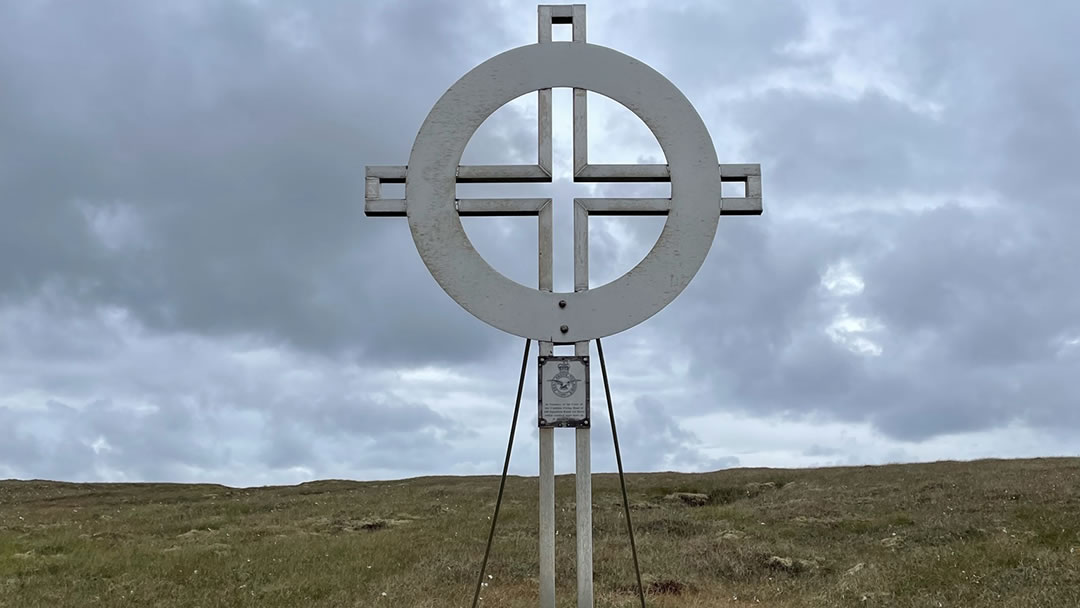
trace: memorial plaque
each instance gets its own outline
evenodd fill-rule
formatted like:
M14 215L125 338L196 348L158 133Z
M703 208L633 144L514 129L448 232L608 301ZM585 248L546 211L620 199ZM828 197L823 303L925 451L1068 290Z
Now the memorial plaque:
M590 404L589 399L589 365L587 356L543 356L538 358L539 366L539 404L538 423L540 428L563 427L589 427Z

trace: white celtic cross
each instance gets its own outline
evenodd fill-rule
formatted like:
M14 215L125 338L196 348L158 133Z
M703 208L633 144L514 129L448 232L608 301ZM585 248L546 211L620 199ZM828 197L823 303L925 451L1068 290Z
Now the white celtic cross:
M760 214L760 165L718 165L711 138L693 107L669 81L643 64L617 52L585 43L584 5L539 7L539 43L507 51L479 65L454 84L435 105L417 136L408 166L367 167L366 214L373 216L407 216L417 248L436 280L461 306L485 322L520 336L564 345L614 334L646 320L673 300L696 273L711 246L719 214ZM552 294L551 245L551 198L457 199L455 183L551 182L551 86L573 86L574 182L672 182L671 198L576 198L574 218L574 293ZM595 90L625 105L646 123L660 142L669 164L647 165L590 165L587 160L586 90ZM496 109L531 89L539 91L538 165L458 166L458 160L476 128ZM664 215L668 219L655 247L636 268L605 285L588 292L588 217L592 215ZM539 290L528 289L498 273L478 255L465 234L459 216L536 215L539 221ZM551 23L573 23L573 42L551 42ZM381 183L406 183L406 199L381 199ZM745 183L745 198L721 197L720 181Z
M585 43L585 5L539 5L538 10L538 43L506 51L480 64L455 83L435 104L417 135L407 166L370 166L366 168L366 215L407 218L416 247L436 281L455 301L478 318L505 331L540 342L540 356L551 356L554 344L574 344L576 355L588 356L590 340L617 333L644 321L670 303L688 284L707 256L721 215L756 215L762 212L760 166L756 164L720 165L704 122L683 94L667 79L639 61L607 48ZM574 182L671 182L670 198L574 198L574 292L553 293L552 262L552 200L543 198L457 199L457 183L552 182L552 87L573 88ZM617 101L637 115L657 138L668 164L640 165L589 165L587 157L587 92L591 90ZM637 266L608 284L588 289L588 220L590 216L657 215L668 217L655 246ZM534 165L459 165L462 153L476 129L503 104L533 91L538 91L538 163ZM496 272L475 250L461 225L461 216L536 216L538 220L538 290L529 289ZM589 428L578 428L576 457L578 608L592 607L591 457ZM554 491L553 428L540 428L540 606L554 606ZM405 183L406 199L385 199L380 196L382 183ZM571 24L573 34L570 42L552 42L552 24ZM744 197L722 197L721 182L744 183Z

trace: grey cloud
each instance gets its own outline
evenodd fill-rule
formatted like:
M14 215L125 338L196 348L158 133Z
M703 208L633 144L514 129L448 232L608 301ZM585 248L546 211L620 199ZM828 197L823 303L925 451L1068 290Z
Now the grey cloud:
M866 291L867 307L878 313L886 324L909 333L929 328L947 332L951 360L976 365L998 365L1045 359L1053 355L1053 339L1062 332L1076 328L1075 310L1080 310L1080 291L1071 279L1072 269L1080 259L1080 249L1007 208L975 212L950 205L915 215L897 223L891 238L909 246L873 257L865 266L867 274L893 279L868 282ZM878 232L886 234L893 231L887 228Z
M16 475L81 480L105 478L192 480L207 477L239 484L255 472L262 478L300 467L316 475L341 469L370 470L371 463L432 430L454 431L457 425L426 405L395 397L379 374L379 364L362 367L341 358L323 357L283 349L265 339L220 341L186 334L161 334L113 311L102 311L57 297L52 301L38 300L19 309L0 309L0 467ZM438 449L442 440L428 442L427 448ZM454 355L468 361L465 352Z
M971 168L966 166L967 154L977 149L977 142L968 143L969 135L962 129L943 125L930 117L914 112L903 104L876 92L854 100L835 98L811 98L795 93L776 92L740 106L737 115L751 129L754 140L748 152L768 167L770 191L782 200L797 204L800 196L810 193L832 196L893 196L910 192L927 193L953 187L970 179Z
M0 452L0 463L13 467L18 475L66 479L95 479L119 470L132 479L192 479L193 471L227 470L231 466L282 469L301 466L317 474L345 461L353 468L391 468L395 458L402 469L410 459L429 458L428 452L446 444L432 435L433 428L452 430L455 426L424 406L403 403L319 402L307 405L276 401L265 392L250 398L250 406L237 405L228 385L189 393L177 386L167 398L148 396L143 401L149 408L141 410L101 399L75 407L52 400L33 408L0 408L0 425L8 439ZM115 392L129 398L121 389Z
M353 469L393 471L397 474L420 474L441 463L447 454L455 454L456 450L435 431L440 429L453 430L455 425L435 415L428 408L386 403L355 409L344 409L326 413L321 419L311 420L309 416L292 416L280 412L272 417L272 422L262 438L260 457L267 466L279 469L302 467L312 471L315 476L325 476L330 469L343 463Z
M844 453L841 449L833 447L823 446L815 444L803 451L803 454L807 456L815 456L826 457L842 455Z
M1 20L0 75L14 93L0 102L0 131L5 141L22 143L0 149L1 165L13 167L0 184L11 214L0 230L0 274L6 300L16 301L39 291L46 282L60 283L83 299L126 308L152 327L217 335L251 332L271 335L304 349L357 353L386 360L447 358L452 344L474 334L449 300L440 298L407 239L362 216L364 164L405 164L411 137L430 104L459 73L480 36L461 37L469 19L449 3L425 4L421 19L414 3L342 3L307 7L310 47L294 47L278 33L291 14L279 5L199 5L180 13L164 4L112 9L47 5L34 9L8 7L15 14ZM128 204L150 243L149 250L109 250L93 236L79 205ZM390 342L371 319L387 311L409 311L393 320L397 339ZM448 75L446 84L430 77L432 68ZM387 345L372 354L371 343Z
M5 455L18 473L64 479L96 479L99 467L108 467L129 472L140 479L176 478L188 466L208 466L224 462L221 451L208 441L192 432L191 419L178 413L176 407L164 408L153 414L135 415L129 410L116 408L107 401L95 401L78 408L55 401L48 401L40 407L29 409L0 408L4 426L14 429L15 435L23 437L24 446L33 446L25 452ZM111 447L95 451L93 444L105 436Z
M495 4L464 12L455 3L340 3L293 8L278 4L87 6L13 4L0 9L0 195L6 214L0 233L0 461L18 475L87 480L110 468L138 478L190 479L193 470L372 471L391 476L498 464L502 450L420 400L336 396L333 386L287 396L272 393L277 369L245 372L212 355L247 339L338 381L332 370L436 366L485 379L469 386L493 396L505 367L516 367L519 344L471 317L440 291L414 252L406 222L362 217L364 164L405 164L414 134L431 104L464 71L495 52L525 43L475 16L500 14ZM671 78L701 111L719 145L729 124L750 136L743 160L765 166L766 214L759 218L723 218L710 258L683 296L631 335L651 337L644 371L675 375L668 353L691 354L689 378L712 392L617 403L628 469L720 468L738 459L710 457L679 419L719 409L870 423L889 436L910 441L1017 423L1065 437L1080 426L1073 379L1080 348L1066 343L1080 334L1076 234L1080 185L1072 167L1080 132L1078 59L1069 52L1077 6L1063 1L1020 13L1001 4L953 3L837 4L834 16L855 24L812 52L786 51L831 17L810 6L770 3L737 10L715 5L626 8L590 4L590 39L639 57ZM535 227L525 220L469 222L469 236L500 271L530 286L535 279ZM795 88L749 92L767 74L789 72L828 87L836 61L854 58L883 69L909 100L874 84L861 95L810 94ZM532 162L534 125L510 107L494 116L471 144L465 162ZM619 247L645 252L659 230L659 221L630 220L593 226L593 276L611 276L625 270ZM557 227L569 226L569 201L582 187L560 179L554 185L462 187L462 195L554 196ZM844 313L882 325L864 335L882 349L880 356L858 355L829 337L828 327ZM862 278L863 292L831 295L820 283L825 270L843 261ZM597 398L596 468L613 471L609 431ZM569 241L556 234L557 289L568 289ZM638 147L618 118L606 143ZM912 107L911 99L941 103L938 114ZM518 456L514 466L535 472L535 456ZM900 195L923 210L895 208ZM145 402L159 409L133 412L131 402ZM102 435L114 451L91 447Z
M671 405L649 396L642 396L628 403L615 398L614 408L624 469L629 472L655 470L660 466L666 470L707 471L738 466L739 458L735 456L712 457L702 450L702 438L680 425ZM592 423L593 469L597 471L617 471L617 466L606 403L601 389L595 387L592 404ZM595 386L600 386L598 369Z
M1038 425L1075 423L1065 383L1070 367L1060 353L1060 335L1076 335L1077 286L1064 276L1076 255L1074 247L1048 240L1002 249L1000 238L1017 222L1009 211L973 211L947 207L921 213L883 214L866 231L870 242L858 242L801 220L771 222L759 258L765 282L723 272L725 264L710 261L678 306L678 339L695 354L694 372L733 392L735 401L718 405L762 412L786 412L792 415L825 412L846 420L870 420L895 437L916 440L938 434L982 429L1016 420ZM856 355L828 337L826 329L846 307L847 313L884 326L867 335L883 349L880 357ZM818 283L827 266L848 257L867 285L862 293L850 296L828 295ZM880 248L877 237L888 237L893 246Z
M356 398L328 399L324 398L307 404L288 402L277 403L274 407L281 418L291 424L308 426L312 431L322 435L342 434L372 437L414 432L433 427L451 429L452 423L425 406L413 403L368 401Z
M635 9L623 6L590 7L603 33L593 34L593 38L603 37L601 44L615 47L646 62L669 78L692 99L699 98L719 84L739 85L755 77L763 69L786 59L781 55L783 45L800 36L808 25L806 11L796 3L785 1L765 4L746 10L738 5L707 2L678 5L662 3L643 5Z

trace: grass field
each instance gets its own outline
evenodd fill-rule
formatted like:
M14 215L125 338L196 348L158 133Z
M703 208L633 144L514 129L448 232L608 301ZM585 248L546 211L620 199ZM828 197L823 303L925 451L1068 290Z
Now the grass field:
M1080 459L1040 459L797 470L739 469L703 474L637 474L627 477L642 567L650 606L859 606L1067 608L1080 606ZM214 485L144 484L76 484L33 481L0 481L0 606L17 608L94 606L423 607L469 606L497 489L498 477L430 477L392 482L321 481L294 486L238 489ZM506 607L537 606L537 479L510 478L480 605ZM594 478L596 606L634 606L637 600L616 475L605 474ZM575 606L573 477L557 478L557 567L559 606ZM677 492L706 494L694 500L669 497Z

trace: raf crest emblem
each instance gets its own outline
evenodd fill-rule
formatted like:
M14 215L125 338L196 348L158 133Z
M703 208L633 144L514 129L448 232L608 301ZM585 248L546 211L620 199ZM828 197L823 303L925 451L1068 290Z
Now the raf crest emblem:
M558 363L559 372L549 380L552 392L559 397L564 398L571 396L576 392L579 380L569 372L570 363L564 362Z

